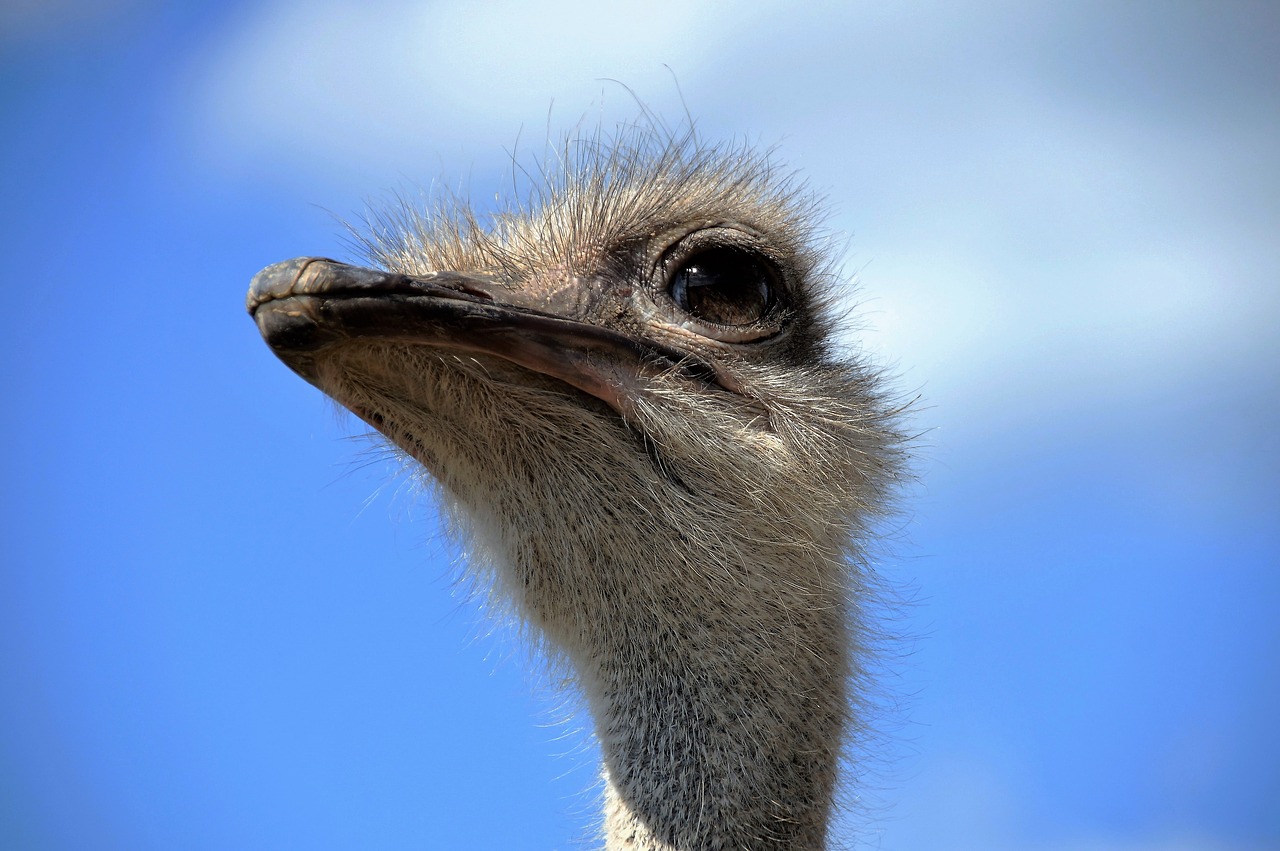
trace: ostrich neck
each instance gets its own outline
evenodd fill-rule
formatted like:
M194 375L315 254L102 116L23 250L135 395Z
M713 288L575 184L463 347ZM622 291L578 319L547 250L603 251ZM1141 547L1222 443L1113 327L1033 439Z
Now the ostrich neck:
M857 663L849 602L849 562L854 477L826 455L813 467L785 440L765 433L741 451L741 463L715 452L653 457L637 454L629 433L624 443L612 422L585 415L567 424L548 416L527 418L524 429L494 430L507 439L497 465L487 454L475 461L476 477L444 471L480 557L493 559L498 598L505 598L569 660L591 713L605 767L605 847L611 851L819 851L824 848L841 752L850 719L848 683ZM705 449L719 419L693 406L640 427L659 444ZM472 446L457 440L446 457L464 473Z
M635 606L646 615L614 618L609 629L585 647L569 647L593 713L604 760L606 848L657 851L681 849L823 849L847 708L848 653L842 593L807 591L798 606L793 583L784 595L769 583L746 583L743 576L760 576L755 565L703 596L684 588L657 606ZM654 569L650 564L610 565L603 570L614 575ZM789 579L822 571L788 564Z

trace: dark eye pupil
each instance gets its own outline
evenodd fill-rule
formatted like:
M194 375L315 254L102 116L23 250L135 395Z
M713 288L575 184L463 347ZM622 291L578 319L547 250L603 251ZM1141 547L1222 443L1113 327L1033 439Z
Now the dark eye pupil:
M749 324L762 318L772 303L773 276L763 260L745 252L732 249L712 249L695 255L678 268L671 280L671 295L678 306L698 319L723 325L736 326Z

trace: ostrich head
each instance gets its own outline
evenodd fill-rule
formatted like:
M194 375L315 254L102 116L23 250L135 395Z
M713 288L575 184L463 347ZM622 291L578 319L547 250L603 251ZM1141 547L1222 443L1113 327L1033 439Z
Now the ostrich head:
M594 139L569 145L564 163L527 199L482 221L457 201L425 213L401 211L378 221L363 241L372 269L305 257L267 267L253 281L247 305L268 345L289 367L376 429L435 479L451 514L472 542L474 568L488 572L499 595L568 661L591 712L605 763L605 839L609 848L823 848L841 747L859 723L848 685L862 673L860 619L868 532L885 507L901 468L900 435L874 369L835 352L829 297L834 277L817 235L813 198L760 153L701 145L694 136L631 131L605 145Z

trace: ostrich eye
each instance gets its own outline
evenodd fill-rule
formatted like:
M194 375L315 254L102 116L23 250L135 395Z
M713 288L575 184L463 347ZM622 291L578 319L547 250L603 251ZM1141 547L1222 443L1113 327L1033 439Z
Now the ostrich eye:
M710 323L728 326L743 326L759 321L773 304L776 273L764 259L745 251L728 248L715 248L697 253L682 262L670 279L670 295L679 307L697 319Z

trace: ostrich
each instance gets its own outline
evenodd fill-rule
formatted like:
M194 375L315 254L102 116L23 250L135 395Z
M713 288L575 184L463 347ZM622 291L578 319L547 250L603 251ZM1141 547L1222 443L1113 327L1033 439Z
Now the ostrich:
M425 212L402 209L375 220L359 242L371 268L303 257L269 266L254 278L246 304L267 344L286 365L367 423L434 480L450 518L468 541L472 566L568 667L590 713L604 762L603 834L607 849L820 849L826 846L841 750L864 726L857 696L866 669L867 547L903 472L904 454L898 414L874 368L833 348L832 267L825 256L814 196L763 154L744 147L707 145L693 133L630 128L613 137L572 140L527 197L484 220L455 198Z

